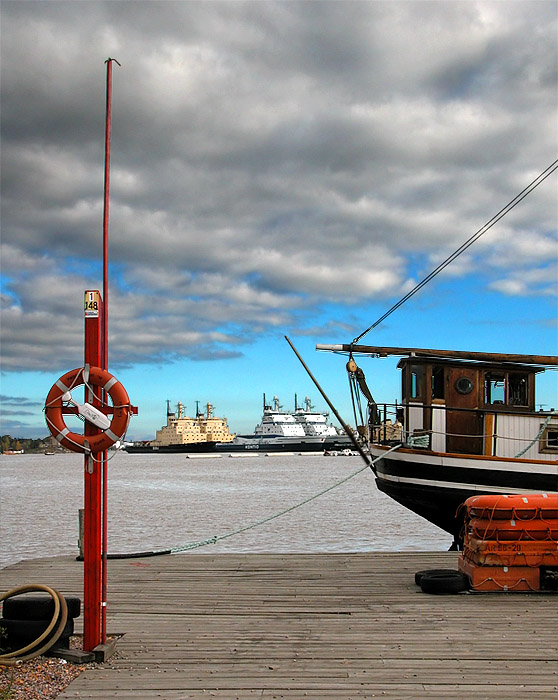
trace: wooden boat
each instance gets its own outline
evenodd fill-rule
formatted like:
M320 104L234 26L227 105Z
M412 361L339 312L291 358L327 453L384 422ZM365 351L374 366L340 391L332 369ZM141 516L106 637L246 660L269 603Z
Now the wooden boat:
M558 411L535 410L535 380L537 374L558 364L557 356L518 355L352 345L318 345L317 349L350 354L347 370L367 398L369 421L357 429L375 463L374 467L378 488L394 499L454 536L454 546L460 547L463 519L455 515L466 499L479 494L525 494L558 491ZM376 404L354 359L355 354L380 357L401 356L398 367L402 372L402 400L400 404ZM400 426L400 437L393 435L393 424ZM399 442L402 446L388 454L388 450ZM392 435L385 429L389 423Z

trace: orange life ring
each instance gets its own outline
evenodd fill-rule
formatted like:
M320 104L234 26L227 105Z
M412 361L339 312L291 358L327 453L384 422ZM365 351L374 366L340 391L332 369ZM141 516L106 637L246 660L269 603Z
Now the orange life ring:
M45 418L50 432L61 445L72 451L80 453L98 453L107 449L123 437L126 432L131 414L131 407L128 395L123 385L109 372L98 367L90 367L85 367L72 370L63 375L52 387L46 399L45 406ZM95 435L87 435L71 432L66 426L63 415L63 395L81 384L91 385L108 393L113 402L113 410L112 419L108 428Z

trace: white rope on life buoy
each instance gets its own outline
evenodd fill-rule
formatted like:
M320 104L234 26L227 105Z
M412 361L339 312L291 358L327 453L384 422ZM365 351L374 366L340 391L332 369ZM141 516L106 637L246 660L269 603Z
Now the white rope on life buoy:
M109 372L100 368L87 365L83 368L78 368L68 372L55 382L46 399L44 411L47 425L52 435L61 445L74 452L95 454L104 451L123 438L126 432L131 414L131 404L124 386ZM95 407L87 403L80 405L73 401L70 393L73 388L83 384L107 392L113 403L113 412L111 420ZM73 403L84 418L102 431L97 434L86 436L69 430L65 423L63 412L64 403Z

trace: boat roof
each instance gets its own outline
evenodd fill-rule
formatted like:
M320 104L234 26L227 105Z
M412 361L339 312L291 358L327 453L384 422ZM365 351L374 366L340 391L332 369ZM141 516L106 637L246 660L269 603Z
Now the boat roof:
M317 344L315 349L336 352L372 355L378 357L399 356L413 358L447 360L457 360L473 362L516 364L535 366L558 366L558 356L511 354L431 349L407 347L390 347L346 344L331 345L323 344Z

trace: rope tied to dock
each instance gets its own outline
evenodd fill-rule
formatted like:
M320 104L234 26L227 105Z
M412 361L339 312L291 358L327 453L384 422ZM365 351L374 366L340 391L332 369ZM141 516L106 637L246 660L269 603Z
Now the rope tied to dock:
M350 480L365 470L370 469L371 465L375 463L403 445L398 444L387 451L356 471L317 493L292 506L270 516L256 522L221 535L196 542L189 543L180 547L172 548L169 552L174 554L193 549L220 541L241 533L255 528L293 511L302 506L318 498Z
M139 558L181 553L212 544L258 527L273 520L289 513L313 501L340 486L364 471L369 469L377 462L392 452L402 447L402 443L392 447L383 454L367 462L364 466L326 488L296 504L282 510L272 515L255 522L220 535L217 535L168 549L142 552L115 554L110 554L106 555L108 559L116 559Z

